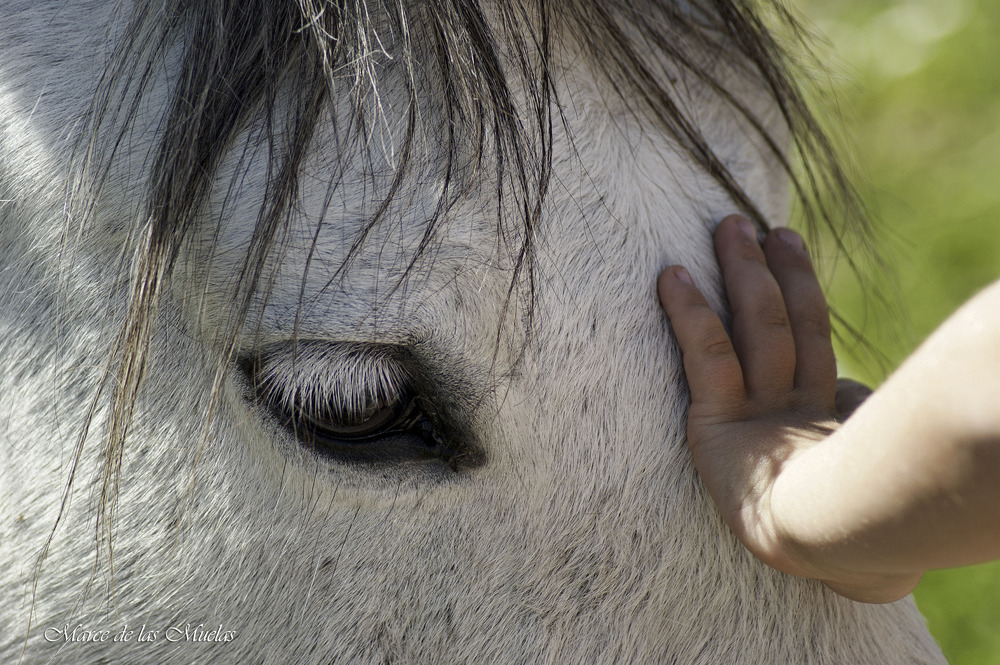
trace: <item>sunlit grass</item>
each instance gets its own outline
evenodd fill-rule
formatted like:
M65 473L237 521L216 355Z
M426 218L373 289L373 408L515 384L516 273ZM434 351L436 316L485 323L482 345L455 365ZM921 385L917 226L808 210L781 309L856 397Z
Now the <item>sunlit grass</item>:
M831 300L895 365L968 297L1000 276L1000 40L995 39L1000 22L1000 2L965 0L796 0L801 10L829 38L829 50L840 59L834 62L826 53L822 62L831 64L838 102L848 128L846 135L865 176L861 189L883 231L885 253L899 281L887 289L889 296L899 298L905 317L870 300L867 306L856 282L841 272L832 280ZM929 573L915 594L933 632L954 665L1000 665L1000 562L954 571ZM862 357L844 362L855 376L877 384L886 371Z

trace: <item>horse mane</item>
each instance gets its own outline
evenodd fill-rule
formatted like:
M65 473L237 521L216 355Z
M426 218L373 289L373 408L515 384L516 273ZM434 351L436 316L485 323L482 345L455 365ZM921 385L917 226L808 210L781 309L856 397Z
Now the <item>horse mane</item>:
M96 92L76 154L76 181L68 205L79 224L92 217L118 148L127 141L146 92L165 61L180 63L151 159L144 215L129 226L131 296L114 355L109 359L103 386L110 387L111 414L104 440L104 471L97 531L109 551L122 455L143 377L159 299L192 236L222 154L235 149L240 132L256 126L268 150L268 186L239 279L241 294L224 335L216 383L218 388L269 261L284 240L299 188L299 173L321 121L330 120L341 137L361 142L379 120L378 71L389 63L405 72L406 129L390 186L349 249L341 274L385 213L418 155L412 146L421 117L417 81L433 81L445 120L430 129L442 138L444 185L413 261L432 244L435 228L463 191L456 183L458 168L491 169L498 199L497 232L513 249L509 303L520 283L526 284L529 322L534 288L534 241L550 179L552 128L561 119L552 66L555 44L570 38L634 113L652 117L732 198L739 208L766 229L767 220L703 135L695 117L679 104L675 88L697 81L743 117L789 176L809 228L866 228L862 209L796 78L795 59L773 35L781 32L797 45L805 32L780 0L496 0L448 0L416 3L364 0L167 0L161 3L138 3L126 30L116 40L106 72ZM792 147L726 87L721 70L738 71L768 93L779 111ZM334 113L333 100L351 99L348 113ZM666 71L649 53L659 53L671 67ZM105 398L97 394L91 414ZM344 157L355 147L345 140ZM88 434L84 427L76 456ZM334 168L331 186L340 184Z

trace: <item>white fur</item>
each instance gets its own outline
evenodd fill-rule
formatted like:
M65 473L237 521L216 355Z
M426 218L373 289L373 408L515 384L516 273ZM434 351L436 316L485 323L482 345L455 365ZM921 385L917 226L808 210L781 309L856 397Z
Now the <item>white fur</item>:
M132 133L91 226L79 230L62 217L71 136L93 92L109 39L127 15L103 0L13 0L0 29L0 331L0 661L35 663L540 663L943 663L911 599L879 607L838 598L817 582L787 577L760 564L733 541L697 479L683 438L687 400L680 358L655 297L655 276L665 265L681 262L722 307L709 230L733 204L673 143L631 113L577 59L566 54L558 83L567 123L555 127L553 178L538 246L537 331L521 364L508 372L523 340L509 321L497 366L490 365L510 271L509 247L497 240L491 196L477 189L450 211L434 250L400 289L392 290L441 183L429 163L363 248L342 285L327 285L375 192L355 190L329 209L306 285L300 336L313 340L416 344L437 372L454 377L454 403L487 456L485 465L461 472L415 466L384 471L339 466L313 456L250 402L235 374L226 383L204 448L197 452L213 377L206 350L224 319L228 290L262 193L265 164L255 160L229 208L217 247L195 246L185 275L208 279L205 295L185 293L183 277L164 298L150 370L125 455L116 531L112 596L104 567L94 573L96 488L101 436L89 439L61 520L53 535L79 432L124 312L128 290L114 283L141 187L167 84L152 85L143 121ZM307 186L270 301L248 321L246 341L287 342L291 333L311 234L327 189ZM784 217L783 181L725 110L704 108L704 129L771 219ZM167 641L187 625L234 632L231 642ZM67 627L110 632L106 643L45 641ZM389 168L400 131L385 98L386 119L378 139ZM303 183L319 182L333 155L311 154ZM223 165L209 211L219 209L234 158ZM338 368L308 355L312 382ZM51 533L50 553L38 571L34 564ZM113 641L124 626L135 632L128 641ZM139 627L157 639L140 643Z

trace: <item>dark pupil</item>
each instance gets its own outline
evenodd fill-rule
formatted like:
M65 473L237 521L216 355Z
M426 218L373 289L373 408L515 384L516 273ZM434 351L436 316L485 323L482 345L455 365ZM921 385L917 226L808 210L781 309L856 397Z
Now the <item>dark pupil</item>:
M321 439L326 438L343 440L362 439L391 431L405 428L409 406L403 399L379 397L374 399L369 398L363 407L345 411L334 408L326 408L316 412L304 407L298 411L298 427L302 428L305 434Z

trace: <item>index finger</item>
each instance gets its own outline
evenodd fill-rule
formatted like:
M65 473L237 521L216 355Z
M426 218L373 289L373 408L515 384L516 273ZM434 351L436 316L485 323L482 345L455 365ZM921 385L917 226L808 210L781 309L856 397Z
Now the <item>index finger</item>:
M744 403L747 398L741 366L728 334L718 316L710 308L701 292L694 286L687 271L679 266L671 266L663 271L658 278L658 292L661 304L666 312L683 355L683 360L693 404L697 403L716 413L731 412Z

